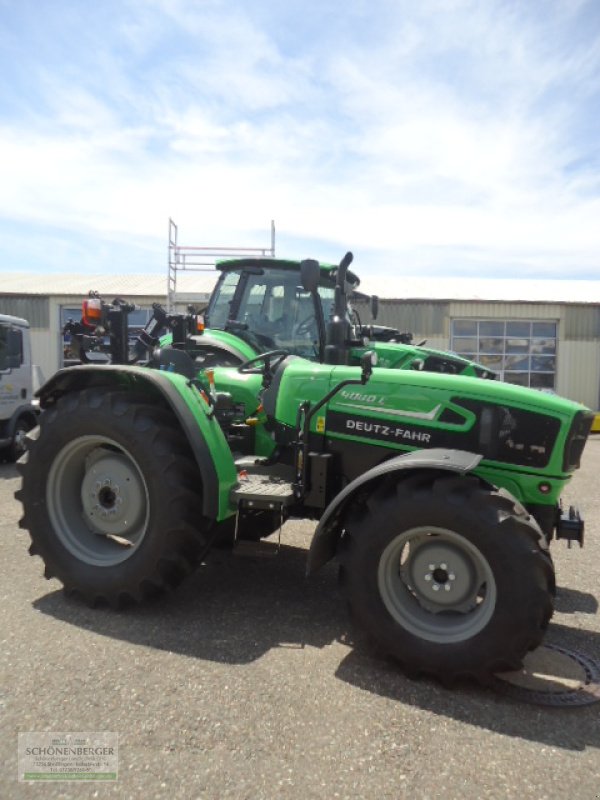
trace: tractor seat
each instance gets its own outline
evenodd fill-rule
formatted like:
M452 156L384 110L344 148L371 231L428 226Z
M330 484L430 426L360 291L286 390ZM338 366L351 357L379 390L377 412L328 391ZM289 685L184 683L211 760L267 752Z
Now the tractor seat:
M191 356L186 352L182 350L167 346L154 351L148 365L157 369L164 370L181 374L190 380L195 378L197 374L197 368Z

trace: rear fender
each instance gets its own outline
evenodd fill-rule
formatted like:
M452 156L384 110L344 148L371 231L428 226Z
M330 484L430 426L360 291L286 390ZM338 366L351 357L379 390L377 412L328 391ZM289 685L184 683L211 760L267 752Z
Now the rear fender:
M312 540L307 562L307 574L311 574L332 558L335 554L342 531L341 523L345 511L358 492L365 488L367 484L392 474L425 469L445 470L462 474L472 471L482 459L481 455L459 450L435 449L413 451L390 459L364 473L348 484L334 499L325 510L319 522Z
M42 409L52 406L62 395L91 388L101 388L137 391L162 399L174 414L191 448L200 472L202 481L203 513L208 519L221 520L231 515L232 510L229 504L229 493L238 478L229 446L215 417L210 415L210 409L198 390L182 374L127 365L81 365L60 370L37 391Z

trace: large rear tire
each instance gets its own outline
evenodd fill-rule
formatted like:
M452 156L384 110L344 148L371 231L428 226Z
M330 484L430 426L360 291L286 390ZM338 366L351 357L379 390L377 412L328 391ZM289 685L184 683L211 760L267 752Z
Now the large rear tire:
M92 389L66 395L53 407L44 411L27 454L18 466L24 479L16 497L23 503L24 515L19 525L30 532L32 542L29 553L43 557L46 577L58 577L67 592L77 593L92 605L102 601L114 607L138 601L167 587L175 586L192 570L205 547L210 524L202 515L201 478L186 440L170 412L130 393Z
M427 673L449 682L467 676L486 683L494 672L518 668L525 653L539 645L553 610L554 576L550 559L545 555L543 534L524 508L506 494L484 485L474 477L441 476L429 473L411 477L397 485L377 490L358 513L356 507L348 519L340 550L342 585L354 619L411 674Z

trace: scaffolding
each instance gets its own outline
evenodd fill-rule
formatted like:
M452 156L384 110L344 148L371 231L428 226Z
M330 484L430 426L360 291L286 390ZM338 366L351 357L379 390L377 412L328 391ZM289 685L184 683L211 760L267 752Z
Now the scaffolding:
M178 227L173 220L169 217L168 273L167 298L167 307L169 314L173 311L176 300L177 284L177 273L181 271L198 272L211 272L214 268L216 261L222 258L247 257L275 258L275 222L271 219L270 238L270 247L212 247L182 246L178 244Z

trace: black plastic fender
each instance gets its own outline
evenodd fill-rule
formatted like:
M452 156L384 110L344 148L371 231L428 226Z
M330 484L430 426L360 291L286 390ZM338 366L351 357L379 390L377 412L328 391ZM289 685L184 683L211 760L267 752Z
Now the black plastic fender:
M401 472L406 470L425 469L445 470L465 474L473 470L482 459L481 455L459 450L440 449L415 450L390 459L360 475L348 484L334 499L325 510L314 533L309 552L307 566L307 575L311 574L328 561L335 555L337 543L341 535L339 522L345 508L356 492L372 481L395 472Z
M212 348L223 351L225 353L234 357L242 364L247 360L246 356L237 348L233 344L226 343L205 333L201 336L192 337L197 350Z
M219 482L212 454L188 405L174 386L160 371L145 367L121 365L80 365L60 370L40 388L36 394L40 399L40 405L42 409L52 405L62 394L97 387L111 387L147 391L149 387L159 394L165 399L175 415L189 443L197 463L203 483L203 514L210 519L216 519L218 515L219 491Z

